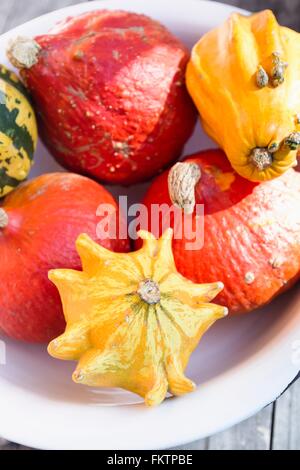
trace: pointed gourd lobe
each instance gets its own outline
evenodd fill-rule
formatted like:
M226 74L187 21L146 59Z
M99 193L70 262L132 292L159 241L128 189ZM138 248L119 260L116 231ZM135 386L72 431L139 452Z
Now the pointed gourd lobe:
M83 272L64 270L52 270L48 277L58 286L62 301L67 324L65 333L50 343L48 350L49 354L60 359L80 361L73 375L74 382L91 386L106 387L121 387L138 394L143 397L147 406L157 405L165 399L168 389L175 395L182 395L194 390L195 384L185 377L184 371L190 356L204 333L216 320L226 314L224 307L209 303L223 287L222 283L215 283L199 285L187 280L177 272L172 251L172 229L167 229L159 240L146 231L141 231L140 235L143 240L143 247L136 252L125 254L114 253L100 247L85 235L81 235L76 242L82 261ZM99 262L103 268L98 269Z

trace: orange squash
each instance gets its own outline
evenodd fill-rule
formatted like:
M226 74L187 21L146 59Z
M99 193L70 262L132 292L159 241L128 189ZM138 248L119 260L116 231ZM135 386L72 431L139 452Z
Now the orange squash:
M296 151L300 144L300 34L278 24L272 12L267 10L250 16L245 16L235 13L222 25L204 35L194 47L186 72L187 87L199 111L204 128L225 152L236 172L252 181L268 180L278 176L296 164Z
M223 287L222 283L202 284L194 284L177 273L171 248L172 230L168 229L158 241L148 232L139 233L145 243L139 251L127 254L114 253L96 244L86 235L81 235L77 241L77 249L82 261L83 272L60 269L50 271L49 277L59 289L63 305L67 326L65 333L50 343L48 350L51 355L59 359L80 361L73 375L73 380L78 383L92 386L111 387L121 387L141 395L149 406L157 405L164 400L168 389L175 395L181 395L193 390L196 385L183 374L190 355L207 329L219 318L228 313L226 308L209 303Z
M0 204L0 273L1 277L0 288L0 329L13 338L30 342L48 342L63 331L65 324L60 299L55 288L48 279L48 270L55 267L80 268L80 261L74 246L76 238L84 230L99 243L113 250L120 251L128 250L128 240L104 238L97 234L97 225L103 220L96 213L100 204L109 204L117 212L118 206L108 191L100 185L85 177L69 173L53 173L43 175L21 185L7 196Z
M243 179L232 169L224 153L217 149L197 153L176 164L170 171L166 171L153 182L143 202L148 209L149 219L147 226L153 227L157 236L166 228L166 218L160 213L157 226L151 215L151 206L155 204L172 208L172 203L182 208L191 218L196 235L201 241L201 232L204 236L203 245L189 250L186 245L195 241L185 236L173 238L173 252L177 268L180 273L194 282L210 282L215 279L223 282L224 288L217 298L217 302L226 305L232 314L250 311L269 302L276 296L290 287L299 279L300 271L300 174L291 169L276 179L258 184ZM203 205L204 213L197 215L194 204ZM170 218L170 227L176 228L176 216ZM202 223L197 224L197 216Z

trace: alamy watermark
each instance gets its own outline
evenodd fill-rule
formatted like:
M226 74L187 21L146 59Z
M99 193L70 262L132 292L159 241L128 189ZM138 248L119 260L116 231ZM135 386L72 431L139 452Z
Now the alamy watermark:
M96 214L99 218L96 230L97 239L126 239L128 235L134 240L138 239L138 231L142 229L150 232L157 238L169 227L173 227L173 236L174 240L184 240L186 250L198 250L202 248L204 243L204 204L196 204L194 210L193 214L187 214L181 209L174 205L164 204L151 204L150 208L143 204L139 203L128 205L128 200L127 196L120 196L118 202L121 211L117 211L115 206L111 204L99 204Z

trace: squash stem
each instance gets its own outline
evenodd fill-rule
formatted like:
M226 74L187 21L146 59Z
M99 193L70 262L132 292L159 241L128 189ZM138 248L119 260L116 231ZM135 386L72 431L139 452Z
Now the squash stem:
M252 150L250 154L250 160L253 165L260 171L262 171L268 168L272 165L273 161L272 151L271 153L267 148L263 147L257 147L253 149Z
M180 208L187 214L192 214L196 203L195 198L195 188L201 177L201 172L200 168L196 163L190 162L179 162L170 169L168 177L168 187L170 199L175 206Z
M7 56L10 61L16 68L20 69L25 68L29 69L38 62L38 59L41 48L38 43L34 40L30 38L22 37L18 37L11 41L7 50Z
M158 284L154 281L150 279L146 279L140 283L137 292L141 299L150 305L158 303L160 300L160 290Z
M296 150L299 148L300 144L300 132L293 132L284 140L284 144L289 147L290 150Z

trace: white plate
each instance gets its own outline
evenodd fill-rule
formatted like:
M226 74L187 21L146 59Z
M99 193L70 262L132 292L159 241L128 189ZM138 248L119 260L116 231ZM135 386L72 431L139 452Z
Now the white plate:
M95 390L73 384L70 376L75 364L62 362L49 358L44 347L24 345L2 337L6 344L7 364L0 366L0 435L10 440L29 446L46 449L160 449L185 443L220 431L248 417L276 398L297 374L299 367L297 350L300 340L300 302L299 289L295 289L266 308L246 316L221 320L208 332L195 353L188 368L188 375L199 385L196 391L182 398L168 399L158 408L148 410L135 395L118 390ZM144 3L139 0L106 0L80 4L51 13L24 24L0 37L0 61L8 65L4 52L9 38L24 35L32 36L46 32L55 22L67 16L98 8L120 8L148 14L164 23L190 47L202 33L222 22L234 10L230 7L219 3L187 0L152 0ZM32 176L59 168L40 143ZM198 127L184 153L198 150L211 144ZM141 195L146 185L140 185L138 190ZM117 188L115 194L125 191ZM136 187L133 194L137 197Z

